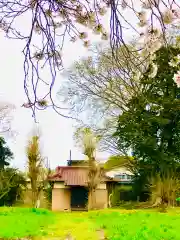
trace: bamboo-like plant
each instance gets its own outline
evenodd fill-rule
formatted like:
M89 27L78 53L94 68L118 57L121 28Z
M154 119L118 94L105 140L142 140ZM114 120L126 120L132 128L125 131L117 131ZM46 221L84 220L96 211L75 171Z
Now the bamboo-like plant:
M28 144L26 149L27 157L28 179L29 178L30 179L32 195L32 203L33 207L39 207L40 205L40 194L44 188L48 181L47 182L47 177L49 173L49 169L48 166L45 166L45 159L42 157L40 149L40 137L36 135L34 136L32 136L32 137Z
M175 204L177 194L180 188L180 181L176 174L172 174L171 172L168 172L168 174L159 174L155 177L152 178L151 185L151 199L153 203L153 206L159 206L163 209L164 209L168 206L174 206Z
M95 153L97 149L99 141L100 141L101 137L94 134L90 128L80 128L76 130L75 137L78 143L82 149L85 156L86 155L88 158L88 167L89 165L88 172L88 182L89 194L88 209L92 209L95 208L96 202L96 191L97 187L101 180L103 171L102 170L95 158Z

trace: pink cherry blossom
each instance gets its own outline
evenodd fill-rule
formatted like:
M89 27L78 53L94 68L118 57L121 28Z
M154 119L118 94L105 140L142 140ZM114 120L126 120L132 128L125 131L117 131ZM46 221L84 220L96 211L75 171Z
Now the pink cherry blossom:
M25 103L20 107L31 108L33 105L33 103Z

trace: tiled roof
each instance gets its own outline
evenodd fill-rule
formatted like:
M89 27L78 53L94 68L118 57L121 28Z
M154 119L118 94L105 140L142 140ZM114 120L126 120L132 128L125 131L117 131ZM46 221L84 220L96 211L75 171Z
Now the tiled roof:
M72 186L87 186L88 184L88 167L83 166L79 167L72 166L68 166L64 167L57 167L56 169L56 173L48 178L52 181L60 181L64 182L65 185ZM102 181L106 181L110 180L110 178L103 177Z
M68 161L68 166L88 166L88 161L86 160L68 160L67 163Z

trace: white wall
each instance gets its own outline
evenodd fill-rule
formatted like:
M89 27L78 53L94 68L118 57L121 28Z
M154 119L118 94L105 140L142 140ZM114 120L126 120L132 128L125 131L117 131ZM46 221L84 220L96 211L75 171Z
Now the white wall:
M114 177L115 175L122 174L133 175L130 171L123 167L119 167L121 168L116 168L112 170L107 172L106 175L110 177Z

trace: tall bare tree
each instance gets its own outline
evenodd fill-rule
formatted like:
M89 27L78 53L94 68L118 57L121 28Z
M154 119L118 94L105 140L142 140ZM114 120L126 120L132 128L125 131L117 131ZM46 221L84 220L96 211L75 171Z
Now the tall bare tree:
M60 90L59 95L64 96L65 102L69 104L72 116L82 120L82 117L85 111L88 116L81 124L90 127L104 138L100 139L104 148L107 149L114 153L119 153L119 150L117 146L116 140L111 137L115 129L119 114L128 109L128 102L131 97L142 91L141 85L139 80L142 70L147 68L148 64L148 58L143 64L139 65L139 70L133 66L132 61L138 63L141 56L137 53L136 56L129 56L128 51L125 47L119 48L119 57L122 67L119 69L118 63L113 59L110 48L104 49L97 46L92 49L92 55L83 59L78 62L65 74L68 78ZM127 47L133 49L132 45Z
M88 168L89 166L88 175L89 179L88 183L89 191L89 199L88 204L89 204L88 208L91 209L92 209L95 207L96 203L96 191L97 187L101 180L103 175L103 173L102 169L98 163L95 158L95 153L97 149L98 143L100 139L100 137L95 135L90 128L80 128L76 130L75 136L76 140L79 145L82 149L83 150L83 154L87 156L88 158Z
M119 115L129 109L129 100L144 91L141 81L144 73L149 69L149 75L151 75L155 69L155 66L150 64L155 55L151 56L147 56L136 51L137 42L133 42L130 44L119 48L117 53L118 55L118 61L112 56L110 48L106 47L96 46L91 49L90 56L84 58L77 62L68 70L63 74L69 79L65 81L59 92L59 96L64 97L64 101L68 104L71 110L71 115L79 120L78 124L86 126L91 128L103 137L102 140L105 150L109 150L114 154L122 154L128 155L124 148L120 153L117 145L117 141L111 137L116 127ZM180 31L175 28L170 28L167 33L167 40L169 45L178 44L177 37ZM88 119L83 117L85 112L88 116ZM129 54L129 52L134 52L134 54Z
M31 183L32 199L32 203L33 207L39 207L40 203L40 195L45 186L47 182L47 177L49 173L49 169L48 166L45 165L45 158L43 158L41 153L40 146L40 138L38 135L34 135L28 143L26 150L27 156L27 164L28 172L27 170L28 179L29 177Z

